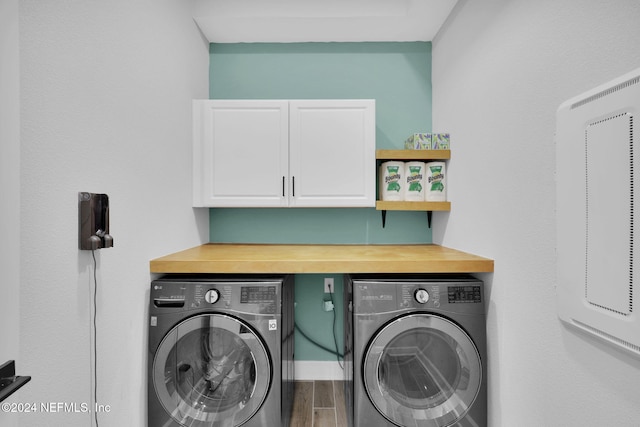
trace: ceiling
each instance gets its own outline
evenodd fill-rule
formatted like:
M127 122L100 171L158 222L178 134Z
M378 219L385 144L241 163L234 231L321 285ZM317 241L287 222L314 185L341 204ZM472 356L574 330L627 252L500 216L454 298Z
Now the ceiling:
M432 41L458 0L196 0L195 20L204 35L211 43L308 42L419 41Z

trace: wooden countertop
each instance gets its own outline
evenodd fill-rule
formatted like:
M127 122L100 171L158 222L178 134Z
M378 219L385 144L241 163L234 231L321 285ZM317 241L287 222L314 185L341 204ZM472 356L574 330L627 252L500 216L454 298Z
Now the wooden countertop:
M150 261L150 269L152 273L340 273L456 273L493 272L494 264L493 260L434 244L406 245L348 245L280 244L206 244L155 259Z

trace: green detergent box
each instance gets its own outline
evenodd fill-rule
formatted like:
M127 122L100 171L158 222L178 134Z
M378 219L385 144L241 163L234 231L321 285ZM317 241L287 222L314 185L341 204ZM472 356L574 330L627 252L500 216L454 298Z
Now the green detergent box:
M441 150L450 149L450 133L437 133L432 135L432 142L431 147L435 150Z
M405 141L404 146L405 149L418 150L425 150L432 149L432 133L414 133Z

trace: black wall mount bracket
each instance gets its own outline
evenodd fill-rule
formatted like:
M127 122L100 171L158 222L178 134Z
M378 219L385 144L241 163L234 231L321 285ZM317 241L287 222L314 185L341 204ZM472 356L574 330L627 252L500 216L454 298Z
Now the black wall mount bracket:
M15 361L11 360L0 366L0 402L3 401L24 385L31 380L31 376L15 376Z
M101 194L85 192L78 192L78 216L79 250L92 250L104 248L108 248L113 246L113 238L109 233L109 199L107 194Z

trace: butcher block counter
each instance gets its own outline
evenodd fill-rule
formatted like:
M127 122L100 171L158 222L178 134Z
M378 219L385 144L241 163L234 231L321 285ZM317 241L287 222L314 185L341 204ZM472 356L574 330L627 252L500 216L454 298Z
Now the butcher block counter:
M433 244L389 245L326 245L304 244L211 244L198 246L149 261L151 273L351 273L470 273L493 272L494 264L493 260L457 250Z

